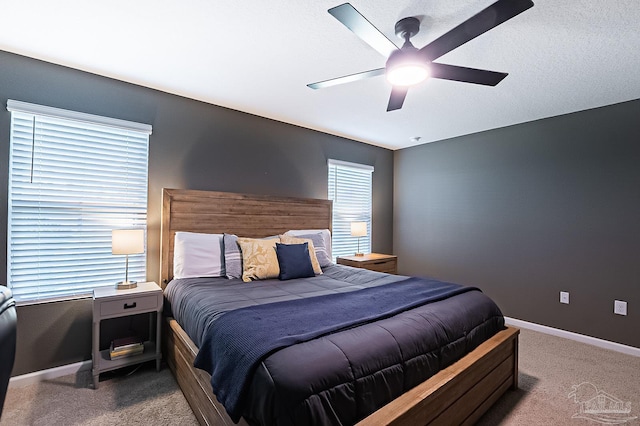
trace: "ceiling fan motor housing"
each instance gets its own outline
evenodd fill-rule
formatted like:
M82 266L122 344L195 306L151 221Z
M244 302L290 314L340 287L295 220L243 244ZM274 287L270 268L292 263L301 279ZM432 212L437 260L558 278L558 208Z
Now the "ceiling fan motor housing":
M387 61L385 66L387 79L392 85L405 86L411 86L420 82L427 78L429 74L428 62L412 44L410 38L419 32L420 22L417 18L411 17L407 17L402 19L396 23L395 28L396 35L404 39L405 41L401 49L392 52Z

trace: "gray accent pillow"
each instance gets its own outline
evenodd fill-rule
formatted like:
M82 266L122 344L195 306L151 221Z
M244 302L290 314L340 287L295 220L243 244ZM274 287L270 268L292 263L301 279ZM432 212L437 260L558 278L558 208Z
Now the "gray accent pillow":
M303 238L310 239L313 243L313 244L318 262L321 268L323 268L332 264L333 264L332 260L325 246L325 240L320 232L311 234L295 235L295 237L299 238Z
M230 279L238 278L242 278L242 257L239 246L237 242L238 236L231 234L224 234L223 238L224 248L224 254L226 277Z

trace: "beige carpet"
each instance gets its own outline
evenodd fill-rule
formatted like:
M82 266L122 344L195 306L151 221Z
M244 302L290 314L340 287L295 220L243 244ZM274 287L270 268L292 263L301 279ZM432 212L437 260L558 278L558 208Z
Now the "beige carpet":
M557 337L521 328L519 366L519 390L510 391L477 423L482 426L499 425L587 425L610 424L640 425L640 358ZM580 403L588 403L598 393L615 399L629 405L630 413L601 413L605 410L595 409L596 413L579 417Z
M178 425L183 426L198 425L197 421L167 366L159 372L155 372L155 362L143 364L137 371L122 369L116 374L103 373L99 388L95 391L92 387L90 370L23 387L13 387L9 389L0 421L0 426L11 426L34 425L40 426L75 425L101 426L112 425Z
M640 425L640 357L634 357L576 342L523 329L520 338L520 389L507 393L478 423L483 426L506 425L590 425L609 424ZM196 420L171 374L166 367L159 373L155 372L152 363L128 376L121 374L103 378L97 391L90 388L90 373L84 372L20 388L11 388L8 393L0 426L39 425L197 425ZM579 408L599 393L603 401L617 401L622 409L612 413L602 409L579 418Z

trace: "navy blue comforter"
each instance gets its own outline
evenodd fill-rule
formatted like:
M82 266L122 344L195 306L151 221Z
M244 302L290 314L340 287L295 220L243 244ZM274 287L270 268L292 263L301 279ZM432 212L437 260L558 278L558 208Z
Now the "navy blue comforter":
M412 280L398 284L408 278L337 265L323 269L324 274L315 277L288 281L270 280L248 283L220 278L174 280L165 288L168 309L199 348L197 366L211 373L213 390L235 421L241 415L251 425L345 425L354 424L462 357L504 327L504 320L499 309L491 299L478 290L432 281L430 286ZM276 329L280 330L269 341L264 336ZM235 353L241 358L224 359L226 355ZM234 329L237 323L245 323L243 329ZM456 294L444 297L449 290ZM424 293L417 298L415 291Z
M218 400L224 405L232 420L236 422L240 419L249 379L259 362L267 355L275 350L310 340L329 333L388 317L411 308L477 289L460 285L421 278L410 278L399 282L342 294L335 294L248 307L226 313L210 325L195 361L195 367L205 370L212 376L211 383Z

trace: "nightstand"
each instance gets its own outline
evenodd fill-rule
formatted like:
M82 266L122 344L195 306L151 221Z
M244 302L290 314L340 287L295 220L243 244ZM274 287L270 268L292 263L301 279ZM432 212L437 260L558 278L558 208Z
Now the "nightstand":
M384 254L372 253L361 256L345 256L336 258L337 264L367 269L369 270L393 274L397 274L397 256Z
M136 288L122 290L118 290L114 287L105 287L94 289L93 294L93 320L92 353L93 366L92 370L94 389L98 389L100 373L155 359L157 372L160 370L161 356L160 338L161 328L161 315L163 304L163 296L162 289L154 282L138 283ZM144 351L140 354L111 360L109 348L100 348L101 321L109 319L126 317L144 313L149 313L149 340L144 342ZM155 329L155 338L152 337Z

